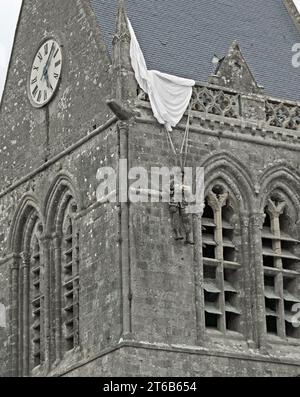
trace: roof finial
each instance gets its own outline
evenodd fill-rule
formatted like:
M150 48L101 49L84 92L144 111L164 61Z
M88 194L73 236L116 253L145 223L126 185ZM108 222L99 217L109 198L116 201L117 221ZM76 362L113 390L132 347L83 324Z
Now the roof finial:
M131 63L130 51L131 37L128 25L128 21L125 6L124 0L118 0L118 6L116 22L116 28L113 41L113 51L112 64L114 76L113 93L113 98L122 102L131 98L135 98L137 94L137 85Z
M127 21L127 16L126 11L125 4L124 0L118 0L117 18L116 23L116 34L118 34L126 32L128 30Z

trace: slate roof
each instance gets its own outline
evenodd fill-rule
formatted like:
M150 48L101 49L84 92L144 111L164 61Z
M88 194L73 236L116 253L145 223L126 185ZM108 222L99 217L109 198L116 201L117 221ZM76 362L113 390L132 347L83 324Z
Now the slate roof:
M292 67L292 47L295 43L300 42L300 36L282 0L126 0L126 9L143 51L149 68L197 80L206 81L213 72L212 58L215 54L220 58L227 54L229 46L234 39L238 40L242 52L258 83L265 87L265 93L282 98L294 100L300 100L300 68ZM115 27L115 18L117 7L117 0L90 0L101 28L102 33L110 51L112 39Z

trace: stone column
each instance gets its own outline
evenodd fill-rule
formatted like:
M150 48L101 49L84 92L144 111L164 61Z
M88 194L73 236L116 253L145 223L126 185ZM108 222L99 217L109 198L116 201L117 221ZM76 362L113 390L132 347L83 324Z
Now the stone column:
M264 292L264 271L263 266L262 243L262 237L261 237L263 226L265 219L265 213L252 213L250 217L250 226L252 239L251 244L251 251L252 251L250 264L251 278L253 280L252 297L252 302L256 303L254 307L253 320L254 333L256 342L259 348L265 348L266 342L266 322L265 315Z
M45 369L46 373L50 371L51 365L51 291L51 268L50 247L51 239L49 235L44 235L40 240L42 246L44 271L44 279L43 281L44 289L44 347Z
M53 237L53 247L54 251L53 254L55 277L54 276L55 281L54 292L55 296L54 300L55 310L55 321L54 319L55 327L55 357L56 365L61 360L62 354L62 307L61 303L62 297L62 290L61 267L61 256L62 236L59 234L55 234Z
M10 352L11 356L10 365L10 377L17 377L19 374L18 362L19 350L18 332L19 326L19 318L18 314L19 308L19 271L20 265L19 261L20 257L14 254L7 259L9 264L10 272L10 309L9 313L10 335Z
M23 335L20 336L23 340L23 354L22 359L23 376L29 376L30 368L30 355L29 357L30 351L30 255L26 252L22 252L21 257L22 262L21 266L23 278L23 283L22 285L23 293L22 317L23 323Z
M283 281L283 276L282 272L283 266L281 255L282 254L280 224L280 215L283 214L286 203L282 202L276 203L269 199L268 202L267 211L270 217L271 221L271 231L276 239L272 241L274 253L279 256L274 259L275 268L279 269L280 273L275 277L275 292L280 296L278 311L278 318L277 322L278 326L278 334L281 338L285 338L286 334L285 325L285 313L284 304Z
M229 195L228 193L216 194L211 191L208 195L208 203L214 211L214 219L216 227L215 230L215 240L216 244L215 255L216 258L220 263L217 268L217 272L216 275L219 288L220 286L219 302L219 306L222 312L225 313L225 303L224 280L224 266L223 259L224 261L223 246L223 239L222 216L222 209L226 204ZM219 328L222 333L226 333L226 315L221 315L219 323Z
M241 270L244 275L244 282L242 286L242 290L244 290L245 298L245 320L244 333L247 338L248 344L252 346L254 342L255 338L255 333L253 327L253 320L255 317L255 311L253 311L252 303L253 303L252 297L253 285L253 278L251 274L251 244L249 247L249 239L250 217L249 213L243 213L241 217L241 258L243 265Z
M197 338L197 343L201 345L205 340L205 313L204 290L204 283L203 260L202 235L202 224L203 206L199 211L199 212L193 215L193 224L194 246L194 263L195 285L195 298L196 316Z
M122 300L123 336L124 337L128 336L131 332L131 291L130 268L130 251L129 228L129 216L130 206L128 198L128 170L126 170L126 176L125 174L125 170L120 170L120 172L124 172L124 177L120 179L126 184L126 189L122 188L122 202L120 204L120 224L121 264L122 294ZM128 160L128 141L129 125L125 122L118 122L120 149L120 160ZM118 188L118 198L120 201L120 185Z

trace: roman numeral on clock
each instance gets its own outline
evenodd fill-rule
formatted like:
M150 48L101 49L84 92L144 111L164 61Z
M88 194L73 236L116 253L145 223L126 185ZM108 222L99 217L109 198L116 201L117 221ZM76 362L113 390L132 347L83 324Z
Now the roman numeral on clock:
M40 52L39 52L37 56L40 61L42 61L42 57L43 58Z
M58 60L55 64L55 67L58 67L61 63L60 59L59 62Z
M48 53L48 44L47 42L44 46L44 51L46 56Z
M38 91L38 86L35 86L34 90L32 92L33 97L35 97Z
M59 74L58 73L54 73L54 78L57 79L59 78Z
M37 77L35 77L32 81L31 79L31 84L33 84L37 83Z
M54 59L56 57L59 51L59 48L57 48L53 56L54 56Z
M37 66L33 66L33 70L36 71L40 70L39 69L39 67Z
M42 94L42 93L43 92L39 91L37 99L38 102L40 102Z
M48 95L46 90L44 90L44 101L48 100L47 99L47 95Z

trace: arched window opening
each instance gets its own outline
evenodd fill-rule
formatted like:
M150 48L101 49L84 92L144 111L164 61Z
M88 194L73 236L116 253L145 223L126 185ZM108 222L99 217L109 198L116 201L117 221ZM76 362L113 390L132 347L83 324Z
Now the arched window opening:
M202 237L203 247L204 285L205 315L205 322L207 328L218 330L224 333L232 331L241 332L240 318L241 316L239 292L239 271L241 267L237 260L237 248L234 241L234 217L235 213L230 203L230 195L222 185L215 185L208 194L205 201L205 206L202 221L203 233Z
M32 234L30 245L30 291L31 313L31 368L39 366L43 360L42 341L43 323L42 319L43 313L43 303L44 297L43 284L42 253L39 237L40 238L42 230L42 225L37 221Z
M18 318L12 320L18 323L19 373L24 376L28 376L32 375L34 370L43 364L45 359L44 326L44 272L43 251L41 241L43 230L43 226L36 209L29 205L24 211L19 221L19 228L16 234L16 252L19 256L18 296L18 309L17 307Z
M62 300L63 304L62 311L62 317L64 346L64 350L67 351L71 350L77 346L79 342L79 327L79 262L79 237L73 224L74 220L74 215L77 210L77 204L71 199L66 208L62 228L62 273L61 277L62 281Z
M69 182L64 179L60 179L53 192L49 203L46 210L47 216L47 229L48 233L51 237L50 252L52 291L51 302L53 315L51 321L52 327L53 353L51 359L53 363L57 363L65 358L65 354L71 351L79 346L79 290L80 286L79 279L79 226L76 218L78 210L77 204Z
M264 283L265 305L266 329L268 334L274 335L284 338L299 338L300 334L299 327L295 326L295 315L294 308L300 301L299 287L300 273L300 252L299 254L300 242L293 234L295 219L289 215L289 202L280 192L275 192L270 197L265 208L265 221L262 232L263 265L264 269Z

